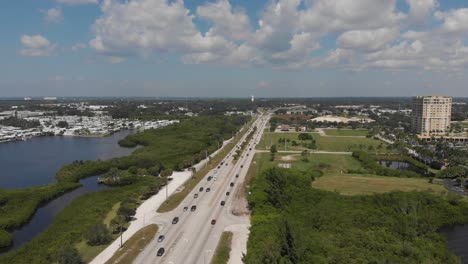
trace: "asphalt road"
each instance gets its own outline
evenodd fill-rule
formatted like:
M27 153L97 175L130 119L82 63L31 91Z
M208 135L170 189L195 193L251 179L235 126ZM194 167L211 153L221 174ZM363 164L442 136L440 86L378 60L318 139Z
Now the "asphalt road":
M149 221L159 224L160 230L153 241L142 251L134 262L144 264L148 263L189 264L210 263L222 233L228 227L241 224L249 225L249 217L239 217L232 215L231 210L234 200L234 194L242 185L255 152L255 146L259 141L268 119L268 115L260 115L249 130L230 153L223 159L223 164L208 173L205 177L176 209L170 212L158 215ZM243 151L240 158L234 163L232 157L255 125L257 127L257 131ZM163 247L165 251L162 256L157 256L157 251ZM239 256L239 260L231 259L229 263L242 263ZM157 242L160 235L166 236L163 241ZM171 223L176 216L180 220L175 224ZM191 206L196 206L196 211L191 211ZM212 224L212 220L216 220L216 224ZM208 176L214 177L208 181ZM210 187L209 193L205 190ZM225 205L221 206L223 200ZM199 195L195 199L195 194ZM188 210L183 209L188 206Z

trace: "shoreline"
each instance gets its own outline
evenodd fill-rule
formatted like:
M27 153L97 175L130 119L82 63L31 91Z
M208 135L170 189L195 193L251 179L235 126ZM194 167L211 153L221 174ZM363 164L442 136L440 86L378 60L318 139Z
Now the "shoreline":
M152 219L161 214L156 212L157 208L165 201L165 186L158 193L144 202L137 208L135 216L134 215L135 220L130 222L130 224L127 229L122 235L124 244L129 239L140 229L153 223L148 219ZM188 168L181 172L175 172L170 176L174 179L167 184L168 191L168 196L170 196L176 192L187 180L189 180L192 174ZM110 244L93 259L89 264L100 264L105 263L120 249L120 236ZM230 142L235 138L233 136L232 138L225 140L220 148L198 163L193 166L198 170L206 164L209 160L217 154Z

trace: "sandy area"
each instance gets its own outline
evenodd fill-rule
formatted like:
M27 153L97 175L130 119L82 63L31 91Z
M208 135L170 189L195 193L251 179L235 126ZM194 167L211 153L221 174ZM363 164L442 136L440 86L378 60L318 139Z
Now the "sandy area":
M157 208L165 201L166 195L165 186L159 193L153 196L141 204L137 209L134 218L127 230L123 234L123 242L125 242L140 229L147 225L151 224L151 222L145 219L151 219L157 216ZM168 195L172 194L191 177L191 171L187 170L181 172L174 172L172 175L173 180L168 183ZM120 247L120 237L119 237L103 251L90 262L94 264L102 264L109 260ZM204 159L194 166L197 170L197 171L205 165L208 160ZM232 140L232 139L223 142L223 147ZM219 150L211 154L211 158L219 152Z
M233 233L233 236L231 246L231 250L229 259L228 264L242 264L242 258L243 254L246 254L247 250L247 244L248 238L250 231L249 232L250 225L244 224L240 224L236 225L232 225L227 227L224 231L229 231Z

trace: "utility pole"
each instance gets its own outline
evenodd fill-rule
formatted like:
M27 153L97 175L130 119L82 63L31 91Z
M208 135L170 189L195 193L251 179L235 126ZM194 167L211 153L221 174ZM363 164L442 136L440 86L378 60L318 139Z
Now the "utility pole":
M166 201L167 203L168 195L168 177L170 176L166 176Z

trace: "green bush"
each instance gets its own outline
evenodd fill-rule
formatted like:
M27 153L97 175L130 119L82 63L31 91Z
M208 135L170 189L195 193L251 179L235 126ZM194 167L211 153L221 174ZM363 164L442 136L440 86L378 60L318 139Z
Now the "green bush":
M275 168L266 170L252 179L248 200L252 213L250 233L244 262L248 264L277 263L459 263L459 259L449 251L445 241L437 231L442 226L456 224L468 223L468 204L460 201L455 205L449 201L428 192L395 192L365 196L343 196L336 193L310 188L310 179L308 174L292 169Z
M12 242L12 238L10 234L6 231L2 229L0 229L0 248L5 247L6 247L10 246Z
M100 245L104 245L112 241L112 237L109 231L106 226L102 223L98 223L90 228L85 235L85 239L87 240L87 244L93 246Z
M62 248L61 249L57 254L54 259L60 264L79 264L83 263L83 262L80 255L79 254L78 250L74 247L68 244Z

